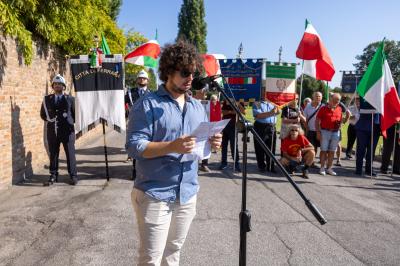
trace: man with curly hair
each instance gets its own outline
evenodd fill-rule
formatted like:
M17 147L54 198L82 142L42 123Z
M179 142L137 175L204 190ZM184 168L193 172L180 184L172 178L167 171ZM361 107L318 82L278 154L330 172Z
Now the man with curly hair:
M139 256L138 265L179 265L180 251L196 212L197 193L199 189L198 176L198 160L181 162L182 155L191 153L197 140L189 134L202 122L208 121L206 113L201 103L188 94L195 73L202 71L202 60L194 46L179 40L176 44L166 46L163 50L159 64L159 75L164 84L159 86L158 91L150 93L139 99L130 113L127 135L127 149L130 156L136 159L137 174L131 197L137 220L140 238ZM217 149L221 146L222 135L217 133L209 140L213 149Z

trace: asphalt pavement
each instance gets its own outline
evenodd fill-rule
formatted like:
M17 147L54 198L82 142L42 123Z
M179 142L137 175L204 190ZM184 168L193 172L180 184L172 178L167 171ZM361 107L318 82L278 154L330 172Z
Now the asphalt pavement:
M286 179L279 172L274 174L257 172L252 139L249 148L247 207L252 216L252 231L247 234L247 265L400 265L400 176L381 175L375 178L353 176L354 161L343 161L343 166L336 169L339 176L320 176L317 169L312 169L310 179L306 180L297 175L293 177L305 194L320 210L329 222L321 226L306 207L304 202ZM97 135L77 149L78 172L81 180L77 186L69 186L64 159L61 164L62 171L59 183L44 188L41 183L46 180L48 171L45 167L26 182L0 192L0 265L134 265L138 247L138 232L130 197L133 183L130 179L132 164L125 162L124 135L108 130L107 136L111 181L106 182L102 135ZM239 265L239 214L241 207L241 175L230 170L217 171L220 154L213 154L210 163L211 173L200 173L199 179L201 186L198 198L197 212L181 254L181 265Z

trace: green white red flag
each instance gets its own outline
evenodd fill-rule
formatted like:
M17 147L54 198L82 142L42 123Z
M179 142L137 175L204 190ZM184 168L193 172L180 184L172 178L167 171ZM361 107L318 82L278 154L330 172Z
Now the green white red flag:
M389 66L384 53L384 40L378 47L373 58L368 67L357 88L358 94L365 99L368 103L374 107L377 112L381 114L382 117L381 122L381 129L384 136L386 137L386 130L395 123L400 121L400 102Z
M151 40L138 47L127 55L125 57L125 62L133 64L138 65L154 68L157 67L158 63L157 59L160 53L160 46L156 40Z
M296 52L296 57L304 60L303 65L303 73L308 75L319 80L331 81L335 71L332 61L319 35L315 29L310 22L306 19L306 28L301 41L300 42Z
M103 33L100 35L102 36L101 39L101 47L103 54L107 55L111 55L111 51L109 47L105 37Z

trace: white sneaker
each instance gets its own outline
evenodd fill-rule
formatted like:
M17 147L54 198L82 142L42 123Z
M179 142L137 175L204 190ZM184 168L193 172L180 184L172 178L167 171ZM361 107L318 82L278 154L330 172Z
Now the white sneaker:
M330 175L335 176L337 175L336 172L334 172L330 167L329 170L328 168L326 172Z
M323 168L321 168L319 172L319 174L323 175L324 177L326 174L325 169Z

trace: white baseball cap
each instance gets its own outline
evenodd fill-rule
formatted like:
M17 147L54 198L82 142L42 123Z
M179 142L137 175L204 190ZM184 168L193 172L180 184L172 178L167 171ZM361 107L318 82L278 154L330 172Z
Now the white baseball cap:
M146 71L142 70L138 73L137 78L144 78L148 79L148 73Z

